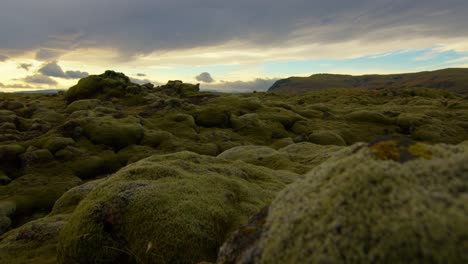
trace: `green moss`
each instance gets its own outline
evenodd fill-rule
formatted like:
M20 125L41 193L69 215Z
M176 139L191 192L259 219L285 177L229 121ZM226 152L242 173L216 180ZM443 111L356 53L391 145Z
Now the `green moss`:
M0 237L0 263L19 264L31 263L46 264L52 264L56 263L56 247L59 232L67 220L67 215L57 215L57 216L42 218L28 223L1 236Z
M66 147L75 144L75 142L72 138L58 137L54 137L48 140L47 140L43 146L46 149L55 154L58 151L65 148Z
M120 150L117 154L117 158L121 164L126 165L137 161L152 155L157 151L153 148L148 146L132 145Z
M278 179L285 177L286 172L278 172L240 162L234 162L187 152L176 153L176 154L152 156L128 166L116 173L94 189L78 206L60 234L58 253L58 259L60 263L76 262L81 263L109 263L138 261L148 263L190 263L214 260L219 246L229 233L245 221L250 214L267 204L276 192L285 185Z
M91 110L95 108L100 105L101 101L97 99L85 99L81 100L75 101L68 105L65 111L69 113L72 113L76 111L89 110Z
M77 84L69 89L66 93L66 98L69 103L77 100L84 99L92 98L98 96L98 95L105 98L118 97L122 97L125 93L125 87L130 85L130 81L128 77L121 73L117 73L112 71L107 71L103 74L99 75L93 75L79 80Z
M346 143L342 137L338 134L332 131L322 130L317 130L312 133L308 135L308 141L309 141L316 144L325 145L331 145L346 146Z
M220 127L224 128L229 127L231 126L230 121L231 117L231 113L229 111L217 109L217 108L213 106L214 107L204 107L204 108L197 111L194 115L195 121L197 125L207 127Z
M432 146L420 144L417 148L419 153L429 151L433 154L431 159L417 159L403 164L376 159L371 150L360 145L346 149L308 174L305 179L297 181L280 193L271 205L265 231L257 249L252 249L261 257L255 262L264 263L312 263L319 262L334 263L345 262L368 263L465 263L468 259L465 253L468 234L466 223L468 211L465 194L468 186L466 161L468 157L468 152L459 147L443 145Z
M345 119L348 120L362 122L367 122L381 124L391 124L392 120L381 114L380 113L367 110L358 110L344 116Z
M144 132L144 136L142 140L141 144L150 146L154 147L158 147L162 144L167 143L175 138L170 132L158 130L145 130Z
M112 173L116 171L124 165L120 161L119 157L111 151L100 152L99 155L96 155L83 157L74 161L70 163L70 165L73 171L79 178L83 179L87 179L94 178L98 176Z
M79 122L84 131L84 134L93 142L97 144L103 144L111 147L115 149L120 149L126 146L139 143L143 137L143 128L137 118L128 118L118 119L107 117L98 117L94 118L89 118L81 120Z
M55 202L50 215L53 216L53 215L68 214L72 213L81 200L82 200L93 190L102 182L106 179L99 179L97 180L93 180L72 188L65 193Z
M47 163L54 161L54 157L50 151L46 149L38 149L32 151L21 154L22 167L29 168L36 166L37 165L43 165Z

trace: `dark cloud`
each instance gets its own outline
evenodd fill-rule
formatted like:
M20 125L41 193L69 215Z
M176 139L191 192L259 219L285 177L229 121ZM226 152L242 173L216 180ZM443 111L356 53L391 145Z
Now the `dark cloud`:
M262 91L266 91L271 87L273 83L279 79L266 79L258 78L251 81L234 81L230 82L226 81L222 81L218 84L207 84L201 85L201 89L204 90L223 92L245 92Z
M28 76L24 78L24 81L28 83L39 84L53 85L57 85L57 82L53 79L47 76L39 74L35 74L35 75Z
M58 58L64 52L51 49L39 49L36 53L36 59L39 60L46 61Z
M201 82L210 83L214 82L214 80L208 72L204 72L195 77L196 80Z
M19 63L18 65L17 63L17 68L19 69L23 69L27 71L29 71L30 67L34 66L33 65L28 63Z
M6 61L9 57L5 55L1 55L0 53L0 62Z
M8 49L30 50L46 47L49 51L40 50L37 57L41 59L51 59L50 50L71 49L82 47L109 47L118 49L125 55L143 54L159 50L170 50L214 45L234 41L260 47L281 47L285 44L290 45L309 43L325 44L353 40L372 42L393 39L409 39L424 36L443 38L464 36L468 35L467 19L468 1L464 0L354 0L330 0L326 1L316 0L244 0L230 1L208 0L195 1L189 0L164 0L158 1L136 0L129 4L128 0L90 0L74 1L50 0L46 2L34 0L6 1L0 11L0 25L9 25L0 29L0 39L0 47Z
M67 71L65 72L66 78L73 79L79 79L84 78L90 75L88 74L90 73L78 71Z
M147 75L142 73L137 73L136 76L140 77L144 77Z
M70 79L76 79L83 78L88 76L90 75L86 72L76 71L68 71L64 72L60 66L59 66L57 61L53 61L45 64L37 71L46 76L61 78Z
M0 88L15 88L28 89L33 88L32 86L28 85L15 83L13 84L6 84L0 83Z

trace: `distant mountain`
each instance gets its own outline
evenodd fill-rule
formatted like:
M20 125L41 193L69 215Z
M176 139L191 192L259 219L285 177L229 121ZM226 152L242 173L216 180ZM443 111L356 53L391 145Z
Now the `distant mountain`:
M309 77L292 77L285 79L278 80L269 88L268 92L275 92L293 94L301 94L312 91L317 90L333 88L365 88L372 89L395 88L435 88L464 94L468 93L468 68L451 68L434 71L428 71L416 73L381 75L366 75L358 76L334 74L316 74Z
M66 91L62 89L48 89L46 90L33 90L21 91L17 91L14 93L18 93L35 94L55 94L59 92L60 91Z

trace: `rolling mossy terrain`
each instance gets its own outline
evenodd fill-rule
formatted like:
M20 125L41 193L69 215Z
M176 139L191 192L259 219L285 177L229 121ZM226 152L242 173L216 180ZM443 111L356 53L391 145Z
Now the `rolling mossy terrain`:
M451 68L440 70L406 74L372 75L367 75L357 76L338 74L317 74L307 77L292 77L280 80L273 84L269 91L273 92L295 94L301 94L317 90L327 89L340 87L341 88L359 88L374 89L397 88L427 88L440 89L458 93L468 94L468 69L464 68Z
M125 74L108 71L81 80L67 91L56 94L0 94L0 263L254 263L303 263L326 262L389 263L402 262L425 263L466 263L468 196L468 99L465 94L429 88L331 89L298 95L270 93L224 94L203 92L195 85L173 80L162 86L133 84Z

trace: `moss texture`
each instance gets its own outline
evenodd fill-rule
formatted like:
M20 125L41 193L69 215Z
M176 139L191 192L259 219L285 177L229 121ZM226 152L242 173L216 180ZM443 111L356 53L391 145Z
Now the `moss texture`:
M256 249L247 254L248 259L257 263L339 263L343 262L360 263L464 263L468 261L466 250L468 232L466 225L468 212L466 194L468 183L468 148L460 146L436 145L412 145L423 152L421 156L404 163L394 161L393 154L387 156L383 159L367 146L359 144L339 152L332 158L308 173L305 178L297 181L289 186L278 195L271 205L264 232ZM392 152L396 144L387 141L385 148ZM432 153L430 157L426 156L428 152Z
M295 177L292 173L274 171L240 162L234 162L187 152L153 156L127 166L98 186L79 204L61 233L58 251L58 259L60 263L114 263L118 260L122 263L144 262L149 263L192 263L200 261L212 261L216 258L217 249L229 233L239 226L254 212L269 203L276 192L284 186L282 178Z

